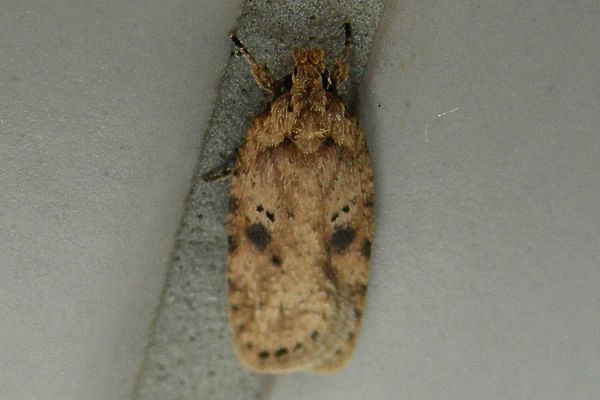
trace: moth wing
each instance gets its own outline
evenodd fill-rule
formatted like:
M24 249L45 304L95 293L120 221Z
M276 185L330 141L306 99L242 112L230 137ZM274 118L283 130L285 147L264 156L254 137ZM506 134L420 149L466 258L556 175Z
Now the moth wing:
M372 231L372 176L365 141L356 125L351 134L356 136L353 146L342 147L333 140L320 141L315 151L304 153L296 143L284 141L278 145L260 149L249 139L243 144L232 181L230 207L227 224L229 245L228 262L228 279L229 319L237 356L246 367L259 372L332 371L344 366L352 351L364 305ZM247 137L253 137L251 129Z
M364 308L367 289L369 265L373 232L373 187L372 172L365 140L359 128L356 125L352 134L356 135L355 145L350 148L344 147L335 147L335 157L330 158L336 161L336 170L326 205L329 212L329 264L327 268L328 279L334 283L340 296L352 306L354 323L351 330L344 332L344 339L337 347L332 355L313 368L316 372L332 372L344 367L348 361L354 349Z

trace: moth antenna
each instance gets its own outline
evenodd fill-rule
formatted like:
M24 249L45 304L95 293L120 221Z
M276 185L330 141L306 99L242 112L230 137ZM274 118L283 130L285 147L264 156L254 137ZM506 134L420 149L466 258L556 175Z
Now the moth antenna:
M344 25L345 38L344 45L344 51L349 51L349 50L352 45L352 31L350 22L345 22Z
M344 42L344 48L342 49L341 56L333 63L332 82L333 86L337 89L348 77L348 60L350 55L351 49L353 43L352 36L352 31L350 22L345 22L343 25L345 37Z
M258 64L252 55L235 34L232 31L229 35L230 39L237 48L239 52L246 62L250 67L251 73L259 87L266 91L271 95L275 95L274 83L274 79L266 64Z

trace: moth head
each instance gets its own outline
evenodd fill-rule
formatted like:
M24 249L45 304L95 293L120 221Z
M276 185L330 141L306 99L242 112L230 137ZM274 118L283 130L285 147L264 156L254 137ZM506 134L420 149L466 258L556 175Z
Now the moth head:
M322 49L318 48L308 48L304 49L293 49L293 55L294 67L292 75L292 84L291 91L293 103L299 103L306 101L316 106L325 104L326 100L326 91L334 91L329 73L324 62L324 53Z

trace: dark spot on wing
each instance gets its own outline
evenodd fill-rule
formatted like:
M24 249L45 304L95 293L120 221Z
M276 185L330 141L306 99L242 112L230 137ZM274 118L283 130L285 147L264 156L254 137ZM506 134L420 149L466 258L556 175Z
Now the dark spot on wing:
M282 261L281 258L276 255L273 255L271 258L271 263L276 266L280 266L282 265Z
M238 207L239 203L237 198L233 196L230 196L229 200L228 209L230 213L235 213Z
M312 331L310 335L310 338L314 341L316 341L317 340L319 336L319 332L317 331Z
M248 226L245 230L245 236L258 250L263 251L271 240L271 236L266 228L263 224L259 223L255 223Z
M348 248L353 241L355 236L355 230L350 227L336 227L331 238L331 245L337 252L341 252Z
M258 212L262 212L264 209L265 208L261 205L259 205L256 207L256 211Z
M275 351L274 355L278 358L284 356L288 354L288 349L284 347L282 347Z
M302 349L303 348L303 344L299 342L298 341L295 345L293 350L296 351L298 351Z
M234 292L238 291L240 290L238 286L236 284L232 279L229 279L227 280L228 286L229 291Z
M369 259L371 256L371 241L365 238L363 242L363 244L361 248L361 255L366 258Z
M331 222L335 222L339 216L340 215L336 212L337 213L332 214L331 218Z
M268 211L266 211L266 214L265 212L267 218L272 222L274 222L275 218L274 214Z
M237 242L234 235L229 235L227 236L228 248L228 252L230 252L230 253L236 250L237 248Z
M327 280L335 284L337 280L337 277L335 269L333 267L330 262L327 262L323 263L321 268L322 268L323 273Z
M261 359L265 359L269 357L270 355L270 353L269 352L265 350L266 351L262 351L258 353L258 357Z
M342 210L344 213L348 213L350 210L349 206L348 205L344 205L346 206L343 206Z
M359 284L356 288L356 293L357 293L361 296L365 296L368 288L366 284Z

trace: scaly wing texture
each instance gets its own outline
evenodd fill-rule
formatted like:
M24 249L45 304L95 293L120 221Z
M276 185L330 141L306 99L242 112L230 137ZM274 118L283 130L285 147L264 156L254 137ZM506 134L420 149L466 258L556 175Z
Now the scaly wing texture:
M338 129L331 129L329 136L314 139L311 143L298 143L284 137L268 139L274 142L262 147L255 138L266 136L264 121L271 117L269 113L257 119L248 131L232 180L230 208L227 223L229 245L228 274L229 320L237 355L246 367L260 372L331 371L341 368L350 356L358 330L366 292L373 219L372 210L373 195L372 176L364 138L355 121L346 115L337 119Z

